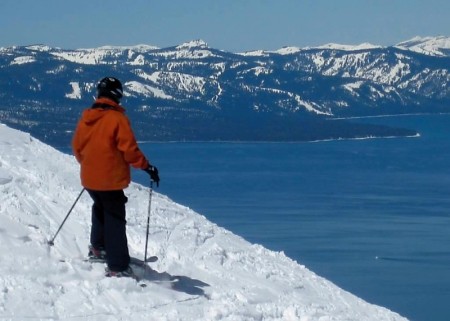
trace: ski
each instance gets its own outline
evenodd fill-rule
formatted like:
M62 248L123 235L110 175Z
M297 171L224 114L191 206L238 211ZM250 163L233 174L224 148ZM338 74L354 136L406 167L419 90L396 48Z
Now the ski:
M130 258L130 264L134 264L136 265L148 263L153 263L159 260L157 256L149 256L151 257L147 257L145 262L137 258L133 257Z
M94 263L106 263L106 260L102 258L89 257L84 259L85 262ZM135 265L144 264L144 260L143 262L142 260L132 257L130 259L130 265ZM152 257L148 257L145 263L153 263L158 261L158 257L156 256L150 256Z
M130 258L130 265L133 271L133 275L127 276L116 276L119 278L125 278L129 277L136 281L136 283L139 287L144 288L151 284L155 284L163 286L163 287L172 288L174 287L176 283L180 281L180 278L176 276L173 276L165 272L160 273L152 269L148 264L158 261L158 256L152 256L147 258L145 262L143 260L133 257ZM95 264L101 263L106 264L106 260L100 258L86 257L80 259L84 262ZM70 263L73 259L68 260L63 258L58 260L63 263ZM114 276L108 276L105 272L105 277L116 277Z

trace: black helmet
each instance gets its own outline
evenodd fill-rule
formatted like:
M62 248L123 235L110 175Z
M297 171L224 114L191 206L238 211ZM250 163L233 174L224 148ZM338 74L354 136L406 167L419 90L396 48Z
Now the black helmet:
M117 79L113 77L105 77L98 83L97 88L97 96L100 97L106 97L111 99L118 103L120 103L119 102L123 95L123 91L121 82Z

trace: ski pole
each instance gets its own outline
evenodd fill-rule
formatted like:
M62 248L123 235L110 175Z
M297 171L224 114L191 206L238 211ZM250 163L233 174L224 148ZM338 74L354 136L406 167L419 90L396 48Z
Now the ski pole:
M144 266L147 262L147 250L148 246L149 230L150 219L151 211L152 192L153 188L153 182L151 179L150 181L149 199L148 210L147 222L146 233L145 254L144 257Z
M54 241L56 237L65 223L73 209L78 201L85 190L85 188L83 188L73 204L67 214L63 221L59 227L53 238L49 241L48 240L48 245L52 246L54 245Z

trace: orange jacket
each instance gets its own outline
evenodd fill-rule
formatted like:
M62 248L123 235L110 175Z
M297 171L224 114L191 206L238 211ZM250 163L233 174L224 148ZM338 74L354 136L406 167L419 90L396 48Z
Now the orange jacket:
M81 166L81 183L85 188L99 191L118 190L126 188L130 182L130 165L136 168L144 169L149 166L149 162L140 150L138 146L128 118L125 114L125 109L111 100L106 98L100 98L96 100L94 105L101 105L101 108L91 108L84 110L75 131L72 142L73 153Z

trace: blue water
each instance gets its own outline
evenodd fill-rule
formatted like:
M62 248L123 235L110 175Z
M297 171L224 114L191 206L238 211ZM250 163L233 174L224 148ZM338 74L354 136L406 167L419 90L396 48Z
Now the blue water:
M419 130L422 137L318 142L314 143L158 143L140 144L143 150L160 170L161 185L158 191L206 216L210 220L253 242L274 250L283 251L290 257L343 288L372 303L387 307L414 321L449 321L450 314L450 115L375 118L355 121L395 125ZM148 185L148 179L142 172L134 171L134 180Z

